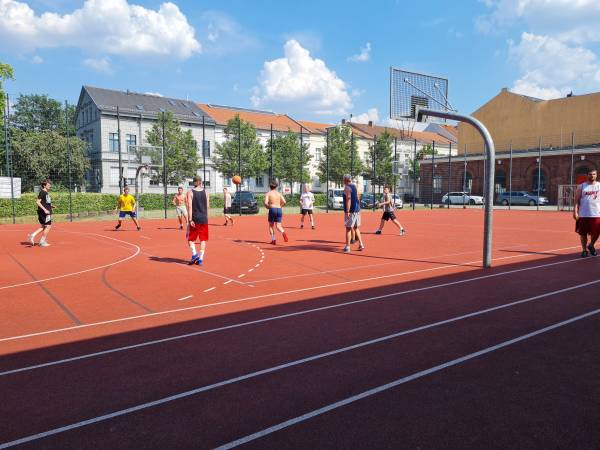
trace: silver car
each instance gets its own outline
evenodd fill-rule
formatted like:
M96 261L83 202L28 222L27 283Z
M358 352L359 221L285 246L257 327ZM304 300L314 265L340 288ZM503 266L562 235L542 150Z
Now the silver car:
M466 192L451 192L443 195L441 202L444 204L474 205L482 205L484 202L483 196L473 195Z
M496 201L500 204L506 206L510 204L513 205L530 205L528 206L545 205L549 203L548 198L543 196L539 196L539 197L535 194L525 191L507 191L502 193L498 194Z

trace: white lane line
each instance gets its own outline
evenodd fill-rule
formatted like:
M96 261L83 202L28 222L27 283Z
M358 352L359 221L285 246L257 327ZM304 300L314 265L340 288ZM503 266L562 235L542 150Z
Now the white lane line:
M255 271L254 270L254 268L250 268L248 271L248 273Z
M140 236L140 238L147 239L147 240L151 240L151 238L146 236Z
M206 292L204 293L212 291L216 289L216 287L212 287L207 289L206 289L202 292Z
M401 378L394 381L363 392L281 423L223 445L218 449L228 449L238 446L322 414L408 382L456 365L522 341L600 313L600 308L587 313L559 322L537 330L463 356ZM6 448L34 441L51 436L143 410L232 384L278 371L361 347L368 344L359 344L293 361L200 387L153 401L140 404L124 409L67 425L0 444L0 449ZM386 337L373 340L378 342Z
M82 234L93 235L118 242L124 243L135 248L136 250L133 254L125 258L107 264L83 270L62 275L40 279L33 281L4 286L0 286L0 290L2 290L36 284L54 280L61 279L94 271L113 266L127 261L137 256L141 251L140 247L134 244L128 242L94 233L84 233Z
M258 268L260 266L260 262L259 264L257 264L256 263L255 268Z
M438 285L386 294L374 297L365 298L339 304L331 305L275 316L225 326L217 328L199 331L157 340L153 340L93 353L16 369L0 372L0 376L3 376L36 369L100 356L104 355L173 341L223 331L294 317L320 312L373 301L389 299L394 297L437 288L442 288L455 283L447 283ZM477 316L504 309L559 294L600 283L600 279L590 282L579 284L558 290L480 310L470 313L419 327L401 332L403 334L407 334ZM572 261L580 261L580 258Z
M587 313L574 317L500 343L463 356L401 378L386 384L364 391L360 393L322 407L257 432L220 446L215 450L227 450L247 443L281 430L350 404L388 390L409 382L457 365L534 337L587 318L591 317L600 313L600 308Z
M246 275L245 274L242 274L238 275L238 278L242 278Z
M226 281L222 284L226 285L229 284L234 280L229 280L227 281Z
M193 297L193 295L189 295L181 298L176 299L179 301L182 301Z
M461 266L467 264L482 263L481 259L452 266L445 265L431 268L367 278L314 286L310 287L259 295L201 305L179 308L141 315L131 316L75 326L43 331L29 334L1 338L0 342L16 340L56 333L65 332L91 327L140 319L146 319L150 317L176 313L219 306L226 304L236 303L283 295L293 294L339 286L359 283L387 278L398 277L420 273ZM417 290L424 290L481 280L535 269L554 266L560 264L582 261L584 260L580 258L573 259L513 270L459 280L454 282L441 284L423 288ZM497 258L492 258L493 261L528 257L532 254L522 254ZM550 252L581 247L567 247L569 248L546 250ZM254 287L250 283L244 285ZM391 295L396 295L399 293L392 293Z

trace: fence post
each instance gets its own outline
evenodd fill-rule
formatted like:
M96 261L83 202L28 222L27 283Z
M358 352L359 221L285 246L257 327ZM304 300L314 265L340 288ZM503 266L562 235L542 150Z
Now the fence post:
M451 164L452 152L452 144L453 143L449 142L449 146L448 165L448 209L450 209L450 195L449 195L451 191L451 176L452 168Z
M273 125L271 122L270 129L270 158L269 179L269 184L273 179L273 144L274 146L273 137Z
M4 114L5 140L6 162L7 177L8 175L10 177L11 191L12 219L12 223L15 224L16 222L16 210L14 188L14 183L12 165L12 159L10 155L10 150L8 129L10 117L10 106L9 95L10 94L6 93L6 107L2 109Z
M432 169L431 174L431 192L430 205L430 209L433 209L434 188L435 172L435 141L432 141L432 161L431 165Z
M575 134L576 133L572 132L571 155L571 160L570 179L570 185L573 185L574 171L574 159L575 139Z
M329 210L329 200L328 202L329 196L329 165L330 143L330 135L329 128L327 128L326 131L326 146L327 150L326 161L326 211L328 214Z
M393 191L394 204L395 206L396 198L396 191L397 179L397 175L396 175L398 167L397 154L397 137L395 137L394 140L394 161L395 169L393 175L394 184Z
M303 150L303 128L300 124L300 181L299 194L302 195L304 182L303 179L303 170L304 166L303 157L304 157Z
M542 151L542 138L540 135L539 140L538 161L538 167L537 188L537 193L536 208L539 212L540 189L541 187L541 173Z
M418 140L414 139L414 144L413 165L413 188L412 209L415 210L416 206L416 193L417 173L416 175L417 169L417 141Z
M203 167L203 180L205 186L206 184L206 151L205 144L206 140L205 133L205 116L203 112L202 121L202 142L201 149L202 147Z
M120 117L119 106L116 107L117 117L117 123L118 131L117 129L118 139L118 162L119 182L118 180L119 188L119 194L122 194L123 184L123 176L122 155L121 136L120 121ZM163 128L163 135L164 133L164 126Z
M374 212L376 208L375 205L375 194L376 194L375 190L376 168L376 147L377 137L378 136L374 135L373 140L372 164L372 186L373 202L372 209Z
M466 207L465 203L466 197L465 199L465 194L467 190L466 182L467 178L467 144L465 144L464 149L464 160L463 181L463 187L462 189L463 193L462 197L463 209L467 208Z
M238 175L242 178L241 169L241 118L238 114ZM241 187L241 183L236 186L236 190L240 193L238 195L239 201L239 216L243 215L242 214L242 208ZM243 177L242 180L243 183Z
M513 160L513 151L512 140L509 145L509 198L509 210L511 209L512 205L512 182Z
M354 144L354 136L352 127L350 125L351 133L350 149L351 157L351 166L350 173L352 180L354 176L354 154L353 150Z
M165 125L165 112L161 112L162 121L161 119L162 125L162 143L163 151L162 149L163 163L163 193L164 219L167 219L167 198L168 194L167 179L167 164L166 160L167 154L166 148Z
M71 149L69 143L69 132L68 128L69 124L68 117L68 103L65 99L65 129L67 152L67 160L68 158L67 165L68 174L69 196L69 218L71 223L73 221L72 200L72 193L71 162L72 156Z

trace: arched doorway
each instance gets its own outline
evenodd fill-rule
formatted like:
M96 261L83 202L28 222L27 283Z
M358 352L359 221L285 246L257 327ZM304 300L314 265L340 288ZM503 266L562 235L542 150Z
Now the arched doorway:
M539 171L537 169L533 172L531 192L537 194L539 188L539 193L545 193L546 189L546 175L543 170ZM539 174L539 180L537 179Z
M501 170L497 170L495 173L495 180L494 185L496 194L505 192L506 190L506 175L505 171Z

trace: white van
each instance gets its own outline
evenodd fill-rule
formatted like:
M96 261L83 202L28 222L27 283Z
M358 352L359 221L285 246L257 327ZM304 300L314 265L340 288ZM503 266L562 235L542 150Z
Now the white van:
M328 192L327 202L330 209L343 209L343 189L330 189Z

